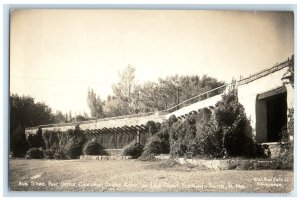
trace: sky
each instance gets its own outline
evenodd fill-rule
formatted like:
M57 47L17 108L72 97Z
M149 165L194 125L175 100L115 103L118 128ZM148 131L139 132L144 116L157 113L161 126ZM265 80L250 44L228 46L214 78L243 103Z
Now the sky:
M255 12L187 10L115 10L45 9L21 9L11 11L10 32L10 92L34 97L36 101L44 102L55 111L59 110L65 113L70 111L74 114L89 113L87 102L88 88L92 88L104 101L112 91L112 84L118 82L120 73L129 65L135 67L137 82L141 84L147 81L157 81L159 77L164 78L171 75L197 75L201 76L205 74L229 83L233 78L246 77L287 59L294 53L294 16L292 12Z

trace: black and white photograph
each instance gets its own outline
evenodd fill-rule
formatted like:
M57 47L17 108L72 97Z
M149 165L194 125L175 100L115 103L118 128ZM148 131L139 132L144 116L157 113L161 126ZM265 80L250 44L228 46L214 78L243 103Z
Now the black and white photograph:
M256 10L152 9L59 9L17 8L9 10L9 104L8 187L11 192L154 192L280 193L287 194L294 192L294 36L294 12L285 10L268 11Z

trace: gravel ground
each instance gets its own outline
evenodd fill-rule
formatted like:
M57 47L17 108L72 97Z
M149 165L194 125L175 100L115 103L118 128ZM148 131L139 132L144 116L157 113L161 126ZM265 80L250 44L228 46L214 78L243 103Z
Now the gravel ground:
M207 170L202 170L197 167L174 164L164 161L145 162L134 160L125 160L95 161L73 160L58 161L54 160L24 160L12 159L9 163L10 167L9 184L11 191L76 191L99 192L291 192L293 189L293 171L271 170L225 170L221 171Z

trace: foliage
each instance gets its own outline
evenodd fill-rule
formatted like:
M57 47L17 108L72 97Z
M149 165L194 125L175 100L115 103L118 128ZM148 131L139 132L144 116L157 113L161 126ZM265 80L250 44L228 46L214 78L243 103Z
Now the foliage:
M13 157L24 157L28 148L28 144L26 140L25 132L21 125L19 123L19 125L14 131L11 136L10 143L10 148Z
M58 148L59 138L58 136L62 133L58 131L49 130L45 130L42 132L42 136L45 147L45 149L54 149Z
M222 134L223 146L225 158L227 156L237 156L256 157L256 144L253 138L253 131L251 127L249 119L246 116L243 106L239 103L237 98L236 91L232 89L228 94L224 94L221 101L216 104L215 112L215 116L217 124Z
M126 156L130 156L134 159L139 158L142 154L144 146L138 143L135 142L137 141L134 141L132 142L125 147L124 147L122 155Z
M178 121L170 128L170 155L173 157L185 157L189 158L193 157L208 158L237 157L237 156L250 157L256 157L258 153L258 147L253 138L253 132L250 123L245 114L243 106L238 102L235 91L232 91L227 94L223 95L222 100L217 103L215 108L212 110L205 108L196 112L191 112L184 120Z
M158 124L156 124L157 128L159 127L160 129L159 131L153 134L152 135L148 140L143 150L143 152L140 158L140 159L145 160L152 159L155 155L164 154L168 154L170 151L170 147L169 136L170 130L173 124L177 122L177 119L173 114L168 120L162 123L162 125L158 126ZM150 125L154 125L153 122L152 123L148 123L148 127Z
M24 156L27 148L26 147L27 142L24 136L23 131L21 132L20 128L25 129L23 128L30 127L45 124L53 123L53 115L49 107L43 103L35 102L33 97L27 96L20 96L16 94L12 94L10 97L10 150L19 157ZM37 147L40 145L33 143L35 144L28 145L31 147ZM18 127L18 132L20 136L15 134ZM36 140L35 139L32 141L39 141L38 139Z
M19 96L16 94L12 94L10 97L10 125L11 131L14 131L20 124L23 128L46 124L53 123L53 113L52 115L51 110L47 105L43 104L45 103L35 102L33 97L27 96Z
M141 106L140 110L144 112L155 111L159 111L167 109L183 101L191 98L197 95L225 84L224 82L220 82L213 78L206 75L200 77L196 75L190 76L183 76L173 75L175 76L170 76L163 79L161 77L158 82L147 82L140 87L140 96L139 98L141 102L140 106ZM198 101L196 98L194 102ZM209 95L214 95L213 93Z
M151 137L150 137L147 142L143 150L143 152L140 158L142 160L147 160L152 159L155 155L159 155L160 154L163 152L163 143L161 139L157 136L155 135Z
M30 159L43 159L44 157L42 148L38 148L34 147L32 148L30 148L26 153L25 158Z
M83 154L88 155L102 155L101 152L102 154L103 147L98 143L97 143L96 139L92 139L92 140L85 143L83 147Z
M38 148L45 148L45 146L42 135L42 129L40 128L39 127L35 135L30 134L29 136L28 134L27 141L30 149L31 148L33 147Z
M89 89L88 92L88 97L87 99L89 108L91 112L91 116L95 118L99 118L104 117L103 108L103 103L99 96L97 96L93 89Z
M192 152L193 147L197 147L195 143L196 131L195 123L196 123L195 115L191 113L192 114L188 115L186 120L181 121L177 121L172 127L170 131L170 155L173 157L191 157L191 155L195 155Z
M283 129L281 139L278 143L280 147L280 151L279 156L275 159L278 161L280 170L281 169L293 169L294 163L294 137L293 139L294 133L294 109L292 108L293 109L289 109L288 116L289 120L288 123L287 128Z
M55 151L54 149L45 149L47 150L43 150L43 155L45 159L54 159Z
M149 112L153 112L165 110L183 101L191 98L197 95L220 86L224 85L224 82L220 82L213 78L206 75L200 77L196 75L190 76L180 76L176 75L167 77L163 79L159 78L158 82L149 81L141 85L137 85L135 77L135 68L129 65L120 75L119 82L113 85L113 96L109 96L105 102L104 107L105 115L108 117L132 114ZM214 95L220 92L216 91L209 95ZM199 101L196 99L188 103Z
M75 129L76 130L70 129L65 132L53 131L44 131L43 136L43 137L45 144L46 150L52 150L54 159L74 159L79 158L82 152L83 144L85 143L85 139L81 131L77 125Z
M138 97L138 87L135 81L135 68L129 65L128 66L119 76L120 79L118 83L114 84L113 85L112 87L114 95L118 101L123 115L132 114L138 113L138 107L137 109L138 101L137 103Z
M67 159L67 155L66 157L65 152L63 148L58 148L54 150L54 159L58 160L62 160Z
M88 117L89 116L81 115L76 115L74 119L74 122L86 121L92 119Z
M82 152L82 150L85 140L78 126L73 130L69 129L65 135L69 137L68 138L63 146L63 148L65 155L67 159L74 159L79 158Z
M161 124L160 126L160 124L153 121L149 121L145 124L147 125L145 125L148 130L148 132L152 135L157 134L155 133L159 132Z
M65 115L63 115L61 111L57 111L53 116L53 123L66 123L67 121L67 119Z
M108 96L108 97L104 104L103 109L104 112L106 117L112 117L124 115L123 111L122 110L121 104L120 103L115 96Z
M196 134L195 143L197 146L197 150L194 151L194 155L199 156L197 157L212 158L218 158L222 157L223 148L222 143L222 134L220 130L217 125L217 123L215 120L213 112L207 108L201 109L198 113L196 121Z

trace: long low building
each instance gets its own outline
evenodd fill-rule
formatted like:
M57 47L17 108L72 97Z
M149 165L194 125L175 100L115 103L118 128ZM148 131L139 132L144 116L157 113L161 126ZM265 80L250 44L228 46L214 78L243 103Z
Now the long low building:
M82 131L87 135L98 139L99 143L105 145L107 149L121 149L130 142L135 139L144 145L149 135L149 133L146 127L147 122L150 121L161 123L167 119L172 115L179 117L183 117L193 111L197 111L203 108L212 107L222 98L222 94L229 90L234 84L237 89L239 102L244 106L246 114L251 119L251 124L256 136L256 140L261 143L275 144L280 138L281 129L287 126L289 112L294 106L294 91L293 76L294 60L293 57L281 63L233 83L228 84L195 97L192 104L187 104L190 99L165 111L153 113L131 115L108 118L72 123L45 125L25 129L26 136L35 135L40 128L42 132L49 131L65 131L69 129L75 129L75 126L79 126ZM204 96L199 102L194 102L200 98ZM209 94L215 94L210 97Z

